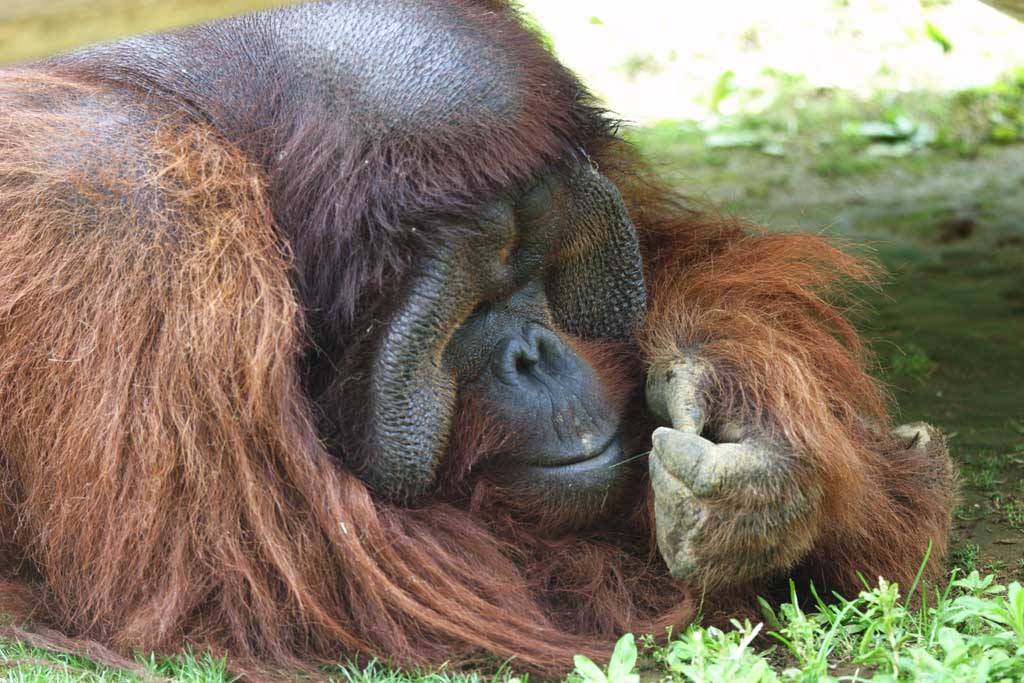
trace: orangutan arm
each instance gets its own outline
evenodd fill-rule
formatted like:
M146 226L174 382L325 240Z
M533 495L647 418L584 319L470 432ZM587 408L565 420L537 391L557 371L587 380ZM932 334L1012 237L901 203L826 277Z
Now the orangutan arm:
M806 235L766 235L679 225L650 262L652 299L644 340L648 362L648 409L666 426L654 430L650 466L659 549L676 578L709 589L758 581L802 566L833 589L856 590L858 572L909 582L931 542L937 555L944 549L955 484L940 435L923 427L910 434L890 434L884 395L865 371L867 355L858 335L836 307L846 280L869 278L870 269L820 238Z

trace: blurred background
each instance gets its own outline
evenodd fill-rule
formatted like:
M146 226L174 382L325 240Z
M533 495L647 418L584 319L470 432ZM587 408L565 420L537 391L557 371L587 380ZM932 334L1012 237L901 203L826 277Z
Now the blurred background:
M876 372L891 387L902 421L927 420L945 429L964 474L965 496L957 515L956 564L1018 578L1024 576L1024 250L1024 24L976 0L726 0L522 0L523 9L554 52L588 84L624 122L623 131L681 191L700 201L774 230L806 230L830 234L868 251L889 270L884 292L861 291L851 310L877 354ZM95 40L198 21L275 4L272 0L49 0L0 0L0 63L23 60ZM999 0L1015 8L1024 16L1022 0Z
M764 108L779 91L797 80L813 88L840 89L860 95L921 90L949 92L987 85L1024 63L1024 25L975 0L792 0L770 3L747 0L719 0L713 3L603 0L525 0L521 3L548 36L560 59L574 69L612 108L636 123L649 124L668 119L704 119L713 114L731 114ZM744 102L741 92L755 93L758 100Z

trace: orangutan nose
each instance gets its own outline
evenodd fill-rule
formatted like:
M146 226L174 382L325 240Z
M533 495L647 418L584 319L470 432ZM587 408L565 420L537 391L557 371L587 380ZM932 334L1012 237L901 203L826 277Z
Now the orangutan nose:
M566 354L564 344L555 333L535 324L526 324L521 335L508 338L496 359L495 373L507 384L515 384L531 380L541 382L544 376L555 377L564 371L563 360Z

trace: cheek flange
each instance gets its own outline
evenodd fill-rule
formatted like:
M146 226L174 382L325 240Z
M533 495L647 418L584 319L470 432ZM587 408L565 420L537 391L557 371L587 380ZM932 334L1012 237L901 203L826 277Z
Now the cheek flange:
M413 282L402 304L393 316L376 358L371 383L371 426L373 453L357 471L362 480L382 499L397 503L411 502L431 491L441 458L447 448L456 394L455 378L444 362L444 351L452 332L474 303L475 294L452 250L443 249Z
M447 450L456 399L457 380L445 354L453 334L479 302L510 284L504 264L497 258L515 225L509 206L498 205L482 214L476 230L467 231L468 238L440 245L421 266L389 324L374 361L370 391L371 447L365 461L349 464L380 499L395 503L409 503L431 492L441 460ZM544 283L556 327L583 338L630 339L645 313L646 293L636 232L616 187L588 164L568 169L553 191L552 229L557 228L558 265Z
M452 336L481 299L506 286L509 279L504 265L496 256L514 234L514 220L510 207L498 203L482 212L473 228L452 231L462 237L438 245L423 262L388 325L374 362L371 384L371 451L365 461L350 465L379 498L394 503L409 503L431 492L449 439L456 396L456 379L444 356Z
M569 172L559 203L563 226L558 269L554 270L547 285L553 316L561 329L586 339L602 338L623 341L631 339L645 316L647 298L637 233L616 186L589 165L580 165Z

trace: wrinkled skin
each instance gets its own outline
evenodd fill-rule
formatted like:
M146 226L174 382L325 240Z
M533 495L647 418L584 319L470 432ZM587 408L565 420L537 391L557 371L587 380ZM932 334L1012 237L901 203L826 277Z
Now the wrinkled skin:
M675 578L708 587L749 581L790 567L799 548L792 532L820 514L823 492L818 484L802 473L802 455L759 432L727 420L709 435L705 428L708 422L703 396L711 379L709 366L696 353L670 365L652 367L648 374L646 395L649 409L671 427L660 427L653 432L649 468L655 499L656 532L660 551ZM892 433L908 448L920 449L923 454L940 462L947 457L940 432L922 422L897 427ZM730 566L734 573L724 576L715 570L721 566Z
M789 565L787 539L800 522L817 514L822 492L817 485L804 486L798 473L800 456L746 427L731 422L717 430L718 444L704 437L707 418L701 395L709 380L709 367L696 354L667 367L653 367L648 374L647 399L649 408L672 427L659 427L653 434L649 469L655 497L656 531L661 554L677 579L708 584L710 569L727 560L738 572L732 577L738 584Z
M424 265L404 303L392 320L376 361L374 376L374 422L379 453L362 474L375 491L394 500L416 499L430 491L446 449L459 384L473 384L503 424L518 430L521 439L501 460L502 480L536 488L563 482L586 490L588 499L602 500L627 470L610 468L624 457L618 441L618 415L608 406L598 377L559 336L559 330L585 338L627 339L642 318L646 298L636 235L615 186L588 165L582 164L553 172L527 191L492 207L477 225L469 226L460 242L446 246Z

